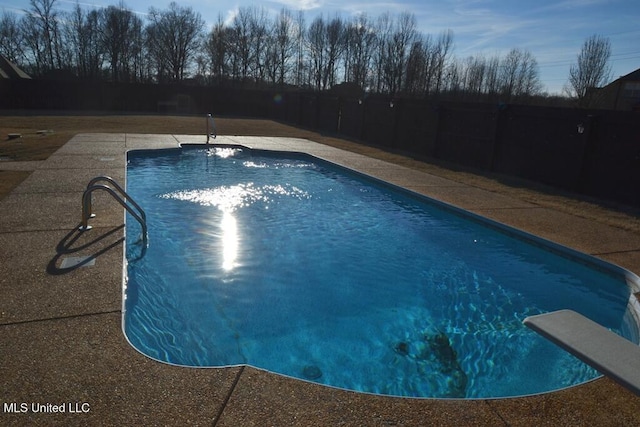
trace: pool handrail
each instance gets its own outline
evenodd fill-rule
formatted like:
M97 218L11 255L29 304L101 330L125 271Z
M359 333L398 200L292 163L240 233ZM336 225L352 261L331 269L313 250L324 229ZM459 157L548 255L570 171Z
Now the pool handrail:
M92 212L92 193L97 190L103 190L107 192L119 203L141 224L142 230L142 239L146 246L147 239L147 230L146 215L144 211L131 197L124 189L111 178L107 176L100 176L92 179L87 186L82 198L82 219L79 231L85 231L92 228L88 223L89 218L96 217ZM106 181L113 185L114 188L104 184L96 184L101 181ZM136 211L131 206L135 207Z
M217 131L214 120L211 114L209 112L206 117L206 142L208 146L210 138L212 135L214 140L217 136Z
M87 190L91 187L97 183L101 181L105 181L112 185L119 193L122 196L123 200L127 201L133 205L137 209L146 224L146 215L144 211L118 183L112 178L105 175L95 177L89 181L86 188ZM92 206L90 202L88 214L90 218L95 216L92 212ZM91 202L91 200L88 201Z

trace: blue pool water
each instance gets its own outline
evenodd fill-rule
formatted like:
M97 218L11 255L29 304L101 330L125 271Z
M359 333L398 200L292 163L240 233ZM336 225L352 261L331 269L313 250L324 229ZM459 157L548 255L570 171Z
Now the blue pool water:
M187 149L129 153L126 189L148 214L149 246L143 258L138 244L127 244L128 270L123 328L129 340L141 353L171 364L214 367L247 364L285 375L352 390L398 396L475 398L524 395L563 388L597 377L598 373L521 325L526 316L568 307L629 338L637 337L636 326L627 310L630 291L623 276L551 249L413 194L381 184L309 157L229 148ZM129 216L126 236L139 236L140 226Z

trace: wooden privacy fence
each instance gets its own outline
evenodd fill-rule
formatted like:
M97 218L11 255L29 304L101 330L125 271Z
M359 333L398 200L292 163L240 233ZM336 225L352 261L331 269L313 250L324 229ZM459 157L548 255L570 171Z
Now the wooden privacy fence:
M640 206L640 113L634 112L542 107L504 104L436 103L423 100L368 98L360 99L342 99L317 96L292 94L291 98L301 120L271 115L277 119L288 119L296 124L324 132L336 133L368 143L444 160L477 169L515 176L596 197ZM296 100L297 96L303 97L302 103Z
M186 85L132 84L78 81L15 80L0 80L0 109L32 109L169 113L258 117L275 119L311 129L356 139L363 142L444 160L473 168L516 176L597 197L640 206L640 112L593 110L498 104L439 102L427 99L399 99L377 96L364 96L360 98L337 97L330 94L300 91L252 90L224 87Z

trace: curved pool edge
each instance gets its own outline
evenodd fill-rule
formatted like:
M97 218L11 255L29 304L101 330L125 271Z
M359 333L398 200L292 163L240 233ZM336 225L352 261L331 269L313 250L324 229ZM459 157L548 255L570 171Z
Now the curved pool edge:
M466 398L454 397L449 398L443 397L438 397L402 396L355 390L318 382L273 371L250 364L240 364L220 366L197 366L180 364L162 360L149 355L137 348L130 340L124 328L124 310L122 316L121 328L122 334L129 345L135 352L143 357L159 364L171 367L190 370L209 370L213 371L228 370L240 368L250 368L270 376L280 378L295 384L312 386L347 394L352 394L358 396L368 396L379 398L401 400L426 401L455 401L459 402L472 401L479 402L488 401L516 400L540 397L551 394L564 392L596 382L604 379L605 377L601 375L581 383L548 391L514 396L480 397L464 397Z
M609 274L624 277L631 292L627 305L630 323L635 327L630 330L633 334L633 341L638 345L640 325L640 302L636 295L640 290L640 277L629 270L610 262L506 224L421 193L361 171L332 161L324 157L297 150L289 150L262 148L253 148L244 144L230 143L195 144L186 142L177 148L141 149L128 150L126 154L128 163L129 153L147 154L152 150L161 155L171 151L179 153L184 149L197 149L221 147L247 150L252 153L283 155L305 159L321 163L326 163L335 168L342 169L344 173L354 174L382 185L427 201L457 215L465 217L515 237L540 246L557 254L596 267ZM154 361L172 366L200 369L221 369L247 367L295 381L299 381L346 392L399 399L470 400L487 400L518 399L555 393L582 386L601 379L602 375L578 384L548 391L514 396L462 398L422 397L388 395L352 390L291 376L248 364L242 364L223 366L195 366L178 364L157 359L144 353L130 341L125 329L125 307L127 271L126 245L123 250L122 332L130 346L144 356Z
M120 246L98 256L94 266L55 276L45 271L61 239L78 225L84 179L107 173L124 183L124 153L126 149L171 146L177 142L204 141L204 135L177 135L106 133L77 133L16 190L0 201L5 220L2 240L6 256L5 305L2 329L2 342L7 351L2 352L3 386L0 392L5 403L23 402L91 404L88 413L4 413L0 415L0 425L127 425L131 424L236 426L243 425L368 426L395 425L411 426L512 425L517 426L552 425L640 425L640 399L606 377L565 390L530 397L486 400L463 400L392 398L348 392L269 374L249 367L215 369L184 369L155 362L139 354L123 338L121 316L122 266ZM627 244L608 244L589 247L588 253L607 253L605 257L635 272L640 271L640 235L640 230L624 233ZM100 205L94 229L85 235L90 240L122 225L123 208L111 201ZM289 145L324 153L330 151L327 147L304 140L252 137L250 142L264 147ZM569 221L567 228L588 231L588 224L600 230L609 212L591 211L590 223L576 216L577 225ZM544 234L548 229L527 225L523 229ZM115 242L124 236L120 228L113 236ZM219 136L218 141L231 141L231 137ZM497 193L506 194L509 189L496 188ZM559 220L564 225L567 216L560 213ZM350 157L349 153L341 151L335 156ZM234 141L245 142L244 138L233 137ZM612 236L624 234L613 229ZM300 133L309 139L309 130ZM560 234L567 237L563 226ZM61 187L69 192L60 194Z

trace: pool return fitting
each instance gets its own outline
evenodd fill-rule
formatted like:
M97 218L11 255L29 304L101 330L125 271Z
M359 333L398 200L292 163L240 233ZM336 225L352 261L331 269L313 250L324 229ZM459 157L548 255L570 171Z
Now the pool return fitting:
M96 216L92 211L92 193L97 190L103 190L107 192L131 214L140 224L142 228L142 242L146 248L148 238L147 233L146 215L144 211L118 183L110 177L106 176L99 176L90 180L83 194L82 201L82 221L79 230L84 231L90 230L93 227L87 224L89 219ZM104 181L111 185L97 184L102 181Z

